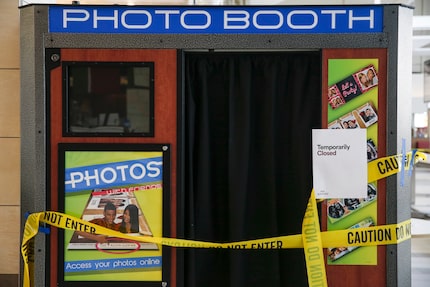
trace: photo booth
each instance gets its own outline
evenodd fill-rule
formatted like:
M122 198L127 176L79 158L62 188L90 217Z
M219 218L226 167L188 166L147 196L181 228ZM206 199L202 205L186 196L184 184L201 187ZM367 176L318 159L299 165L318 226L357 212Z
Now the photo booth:
M401 153L410 143L410 95L412 68L411 38L412 8L400 5L320 6L138 6L30 5L21 8L21 97L22 163L21 167L22 213L49 210L62 212L88 221L104 215L106 202L115 202L117 225L127 216L125 206L132 204L139 207L139 236L169 237L214 242L231 242L302 233L302 221L312 188L312 128L367 128L368 160ZM117 286L118 282L133 286L309 286L303 249L258 250L177 248L150 244L145 247L132 242L111 242L114 247L75 236L72 231L50 228L50 233L39 235L35 241L34 286ZM324 250L328 286L410 286L410 240L396 245L350 248L335 246ZM397 223L410 218L410 177L392 176L368 184L367 197L359 199L341 198L328 199L319 205L322 230L332 230Z

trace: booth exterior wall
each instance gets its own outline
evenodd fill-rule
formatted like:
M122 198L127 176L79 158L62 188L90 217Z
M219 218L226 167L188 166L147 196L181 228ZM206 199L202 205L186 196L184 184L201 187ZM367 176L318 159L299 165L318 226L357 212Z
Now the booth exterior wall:
M2 220L2 224L0 224L0 240L1 244L0 253L2 264L0 264L0 286L18 286L20 255L19 251L20 233L20 113L20 71L19 48L19 35L20 29L18 4L17 0L2 0L0 3L0 10L3 14L0 18L0 34L1 38L0 45L0 148L0 182L1 186L0 191L0 216Z
M398 24L389 25L388 31L393 37L392 42L401 42L401 45L392 45L390 52L396 56L390 58L387 71L388 76L387 83L397 83L388 86L387 102L391 101L392 105L387 105L387 154L401 154L403 147L407 148L411 147L411 136L410 132L411 122L411 113L407 113L402 111L410 111L412 103L410 96L412 77L412 56L403 56L412 54L412 16L413 10L400 6L397 12ZM387 208L387 224L397 223L409 219L411 215L410 204L410 195L411 177L400 175L387 179L387 200L386 204ZM411 286L411 241L409 240L400 244L387 246L387 286Z

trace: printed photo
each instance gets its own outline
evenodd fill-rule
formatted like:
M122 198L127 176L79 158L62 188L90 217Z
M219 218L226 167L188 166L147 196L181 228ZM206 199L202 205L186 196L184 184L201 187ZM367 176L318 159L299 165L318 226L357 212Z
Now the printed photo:
M355 117L353 113L348 113L339 119L340 122L342 126L342 128L347 129L351 129L360 128L357 118Z
M336 85L332 85L334 86L329 87L328 94L328 99L329 103L333 109L334 109L346 103L345 102L345 101Z
M355 98L359 96L370 89L378 85L378 78L376 70L373 65L370 65L349 76L333 85L329 86L328 91L328 102L332 109L335 109L341 106Z
M351 210L355 210L359 208L362 200L358 198L346 198L342 201L344 201L344 204L347 209L353 211Z
M327 213L329 217L335 219L339 219L345 216L348 211L348 210L341 201L340 199L329 199L327 203Z
M378 117L375 109L370 102L368 102L357 109L356 112L358 113L360 121L360 125L364 128L366 128L370 126L378 121Z
M370 161L371 161L377 158L378 156L377 149L375 144L373 140L372 139L368 139L367 142L367 160Z
M152 232L135 196L133 192L123 192L115 193L115 189L97 189L92 192L87 205L83 212L81 219L107 228L134 236L152 236ZM156 244L149 243L135 242L118 238L84 233L85 232L75 231L68 246L68 250L77 250L118 249L125 250L129 249L152 250L157 250L158 248Z
M368 202L372 201L376 198L377 194L377 192L376 188L374 184L368 184L367 189L367 196L364 200L364 202Z
M375 200L377 196L377 190L374 184L367 184L367 198L339 198L331 199L327 201L327 211L328 217L331 223L334 223L354 213Z
M372 64L353 75L355 80L359 85L361 91L364 92L378 85L378 79L377 75L376 70Z

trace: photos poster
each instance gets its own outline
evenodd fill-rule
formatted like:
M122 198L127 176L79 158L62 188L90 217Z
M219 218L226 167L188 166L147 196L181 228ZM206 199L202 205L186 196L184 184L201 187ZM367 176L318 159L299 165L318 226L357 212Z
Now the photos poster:
M361 128L367 130L367 162L377 158L378 140L378 59L328 59L328 89L327 93L328 107L328 129L342 129ZM377 186L376 182L367 184L367 198L333 198L327 199L327 230L342 230L377 225ZM377 265L377 246L363 247L334 246L327 249L327 264L332 265Z
M115 151L93 150L64 150L64 213L81 219L102 225L112 213L106 206L114 207L114 219L105 227L134 236L148 236L161 237L163 228L163 168L165 164L162 151ZM64 281L139 281L162 282L163 256L161 247L155 244L126 240L114 237L99 239L90 238L88 234L84 234L71 230L64 230Z

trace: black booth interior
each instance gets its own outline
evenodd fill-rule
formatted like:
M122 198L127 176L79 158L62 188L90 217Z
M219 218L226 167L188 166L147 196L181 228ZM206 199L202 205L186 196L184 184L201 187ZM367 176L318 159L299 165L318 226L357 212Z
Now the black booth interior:
M301 51L272 52L186 52L185 57L185 89L184 182L185 238L216 242L230 242L301 233L302 220L312 186L312 168L311 129L321 127L321 51ZM302 249L261 250L205 249L185 249L184 254L184 286L190 287L205 286L307 286L306 267Z

